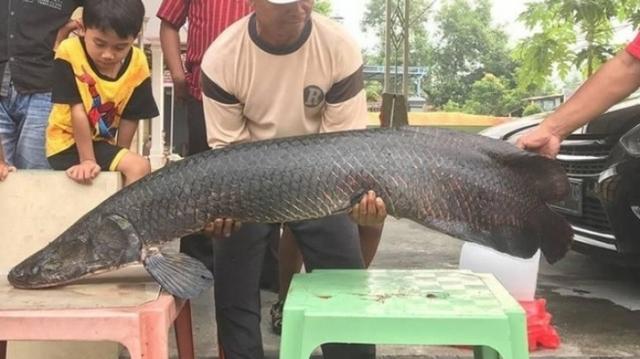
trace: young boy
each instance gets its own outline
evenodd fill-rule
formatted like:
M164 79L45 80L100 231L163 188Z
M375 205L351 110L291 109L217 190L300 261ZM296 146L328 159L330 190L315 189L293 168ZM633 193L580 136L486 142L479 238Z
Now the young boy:
M141 29L144 15L144 6L140 0L90 0L85 2L83 13L84 37L65 39L58 47L54 64L53 107L49 120L46 137L47 158L52 168L58 170L66 170L67 176L80 183L90 183L102 170L122 172L126 186L151 172L148 160L128 150L138 125L137 119L157 117L158 110L152 95L149 70L145 54L133 44Z

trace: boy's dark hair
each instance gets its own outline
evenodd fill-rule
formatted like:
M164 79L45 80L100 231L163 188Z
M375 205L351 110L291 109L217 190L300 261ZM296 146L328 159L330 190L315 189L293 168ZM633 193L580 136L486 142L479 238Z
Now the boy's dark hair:
M120 38L137 37L141 30L145 12L144 6L141 0L86 0L83 9L83 23L86 28L98 29L104 31L113 30Z

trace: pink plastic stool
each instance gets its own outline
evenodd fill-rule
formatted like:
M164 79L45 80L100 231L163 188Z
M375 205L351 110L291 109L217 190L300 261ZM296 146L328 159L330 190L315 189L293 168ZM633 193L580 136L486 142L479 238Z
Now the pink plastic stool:
M112 341L121 343L128 349L131 359L168 359L168 330L174 323L179 359L194 359L194 350L192 332L190 303L176 298L168 294L163 293L154 301L135 307L91 309L45 310L28 311L12 310L0 311L0 359L6 359L6 341L11 340Z

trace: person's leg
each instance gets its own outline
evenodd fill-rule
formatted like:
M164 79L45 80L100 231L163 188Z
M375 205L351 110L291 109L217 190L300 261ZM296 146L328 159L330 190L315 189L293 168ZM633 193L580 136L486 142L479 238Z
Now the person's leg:
M260 359L264 357L260 327L260 308L261 310L259 283L265 249L272 231L277 229L276 225L254 224L244 223L240 229L228 238L214 240L214 281L216 316L219 342L225 359Z
M18 107L16 115L24 117L19 128L20 135L16 146L15 159L15 164L17 168L32 169L50 169L49 163L46 159L45 146L45 137L48 120L52 105L51 100L51 93L36 93L32 94L17 95L16 104Z
M268 241L269 243L265 252L265 257L263 263L263 267L260 282L260 288L274 293L279 293L279 260L278 256L279 246L279 242L281 235L280 225L276 225L278 228L272 232L271 236Z
M359 236L357 226L345 213L316 220L288 223L303 255L305 268L309 272L315 269L364 269L364 264L359 243ZM325 359L365 359L375 358L375 346L366 344L326 344L321 346Z
M15 165L15 151L19 136L18 122L13 118L13 114L12 112L14 108L13 103L17 94L14 89L10 89L9 93L5 96L0 97L0 140L2 144L4 152L5 162L10 165Z
M124 186L127 186L152 172L149 161L145 158L139 155L129 151L126 151L118 161L115 169L123 174L124 178Z
M201 101L189 96L186 102L188 130L188 154L192 155L203 151L209 149L206 138L206 129L204 123L204 115ZM213 242L209 237L199 232L180 238L180 252L188 255L199 260L213 273L214 258L213 251ZM191 124L200 124L199 127Z
M302 255L293 234L287 225L284 225L283 235L280 237L278 254L279 262L279 280L280 284L279 293L279 299L284 300L288 291L291 280L294 274L300 272L302 265Z
M279 290L278 301L272 305L270 310L271 322L271 328L274 333L280 335L282 327L282 312L284 303L289 287L292 278L294 274L299 272L302 266L302 256L294 237L287 225L283 225L283 235L279 237L278 253Z
M189 97L186 102L187 108L188 138L189 155L196 154L210 149L207 140L207 135L202 102L190 96Z

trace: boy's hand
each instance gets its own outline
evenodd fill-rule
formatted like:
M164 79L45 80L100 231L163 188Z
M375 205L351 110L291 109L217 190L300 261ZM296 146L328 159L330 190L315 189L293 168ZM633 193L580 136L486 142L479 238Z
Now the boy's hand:
M213 221L207 223L204 228L203 231L206 235L215 237L216 238L223 238L230 237L232 233L238 230L241 226L241 223L242 222L227 218L218 218Z
M353 221L362 226L370 226L383 224L386 217L387 216L386 207L383 200L379 197L377 197L374 191L369 191L361 200L361 201L352 208L350 215Z
M15 172L16 170L17 169L13 166L10 166L3 161L0 161L0 182L7 178L8 174L11 172Z
M80 164L73 166L66 170L67 175L72 179L77 182L81 184L91 184L91 181L97 177L101 170L99 165L95 161L91 160L83 160Z

